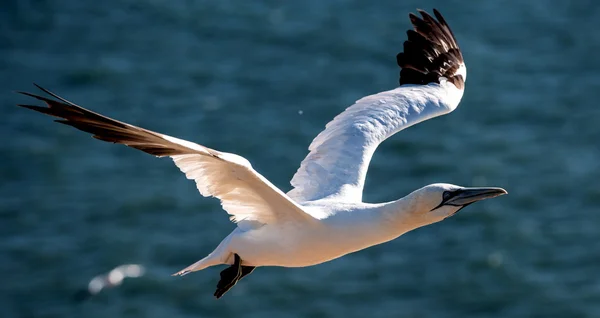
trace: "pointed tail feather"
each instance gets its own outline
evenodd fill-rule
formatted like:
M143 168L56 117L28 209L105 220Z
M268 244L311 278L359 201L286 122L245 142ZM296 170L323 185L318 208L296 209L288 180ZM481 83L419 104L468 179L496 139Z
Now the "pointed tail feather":
M224 263L218 258L220 257L216 257L212 254L211 254L206 257L187 267L171 275L174 276L184 276L192 272L199 271L211 266L218 265Z

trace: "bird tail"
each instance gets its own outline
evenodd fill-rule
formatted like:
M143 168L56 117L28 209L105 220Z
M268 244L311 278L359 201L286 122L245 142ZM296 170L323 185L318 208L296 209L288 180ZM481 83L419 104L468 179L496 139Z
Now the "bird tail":
M220 257L216 257L213 252L206 257L187 267L181 270L176 273L172 274L172 276L183 276L195 271L199 271L211 266L218 265L223 263L220 259Z
M232 235L235 231L230 234L219 244L216 249L204 258L172 275L173 276L183 276L195 271L199 271L204 269L208 267L223 264L230 264L233 260L233 256L231 252L228 247Z

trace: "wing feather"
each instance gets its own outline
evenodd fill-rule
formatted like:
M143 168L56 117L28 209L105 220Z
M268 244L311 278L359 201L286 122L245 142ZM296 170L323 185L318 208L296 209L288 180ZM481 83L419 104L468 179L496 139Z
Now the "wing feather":
M333 119L313 141L309 147L309 153L290 182L294 188L287 194L298 202L318 200L326 198L352 202L362 202L362 194L368 166L374 152L380 143L397 132L425 120L451 112L458 106L463 93L466 70L462 56L453 34L438 10L433 10L437 20L419 9L422 19L412 14L408 15L415 29L407 31L408 38L404 45L404 51L398 54L397 59L400 68L400 87L395 89L362 98Z
M158 157L170 156L187 178L195 181L198 189L203 196L213 196L220 199L223 207L231 216L231 220L238 223L241 228L248 228L263 224L270 224L280 222L312 222L316 220L285 194L252 168L250 163L244 158L234 154L217 151L192 142L165 135L115 120L93 112L72 103L36 85L40 89L58 100L23 92L21 93L45 102L48 107L43 107L32 105L18 105L26 108L59 118L57 122L68 125L92 134L95 139L127 145Z

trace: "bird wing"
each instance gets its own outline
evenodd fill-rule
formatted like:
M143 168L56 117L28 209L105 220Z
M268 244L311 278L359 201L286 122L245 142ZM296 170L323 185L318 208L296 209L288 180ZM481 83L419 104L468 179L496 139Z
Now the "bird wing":
M457 107L462 97L466 78L466 69L463 58L453 34L448 25L440 13L434 9L436 19L419 9L422 19L411 13L409 17L415 30L407 31L408 38L404 43L404 51L397 55L397 61L400 68L400 84L398 88L362 98L328 123L325 129L314 139L309 147L309 153L290 182L294 188L288 192L289 196L299 202L316 200L326 198L352 202L361 202L364 183L369 163L374 152L380 143L397 132L419 122L451 112Z
M151 131L112 119L88 110L66 100L36 85L40 89L58 100L55 100L24 92L19 93L33 97L46 103L48 107L25 105L20 106L59 118L57 122L68 125L92 134L94 138L109 142L127 145L158 157L170 156L187 178L195 181L198 189L203 196L213 196L219 198L224 209L231 215L230 219L235 222L242 228L250 228L264 224L293 221L300 222L312 222L316 220L285 194L252 168L248 160L238 155L217 151L198 144Z

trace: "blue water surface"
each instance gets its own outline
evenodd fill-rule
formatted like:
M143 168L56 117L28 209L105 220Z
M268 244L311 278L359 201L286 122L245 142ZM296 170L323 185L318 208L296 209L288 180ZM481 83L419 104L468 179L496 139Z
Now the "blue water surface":
M263 1L115 0L97 1L59 0L4 1L0 15L1 176L0 191L0 304L2 317L473 317L600 317L600 113L598 105L600 61L600 4L592 1L372 1L350 0ZM207 255L234 227L216 199L201 198L194 185L167 159L159 160L135 150L96 141L80 131L52 123L51 119L13 105L32 101L11 91L35 91L34 81L76 103L117 119L247 157L260 172L285 192L310 142L329 120L360 97L396 87L399 73L395 60L410 27L407 12L435 7L445 15L460 43L468 68L466 91L460 107L451 114L414 126L394 136L379 148L371 163L364 198L371 203L396 199L428 183L445 182L469 186L502 186L510 195L470 206L446 221L413 231L391 242L317 266L296 269L260 268L217 302L212 296L221 268L213 268L178 279L169 275ZM74 303L71 296L94 276L123 263L143 263L148 273L81 303Z

